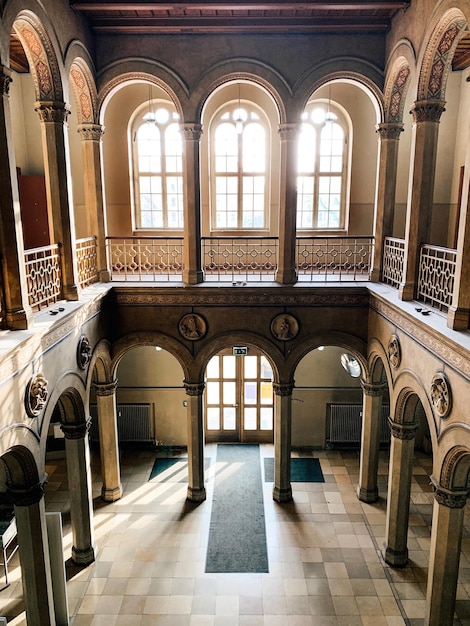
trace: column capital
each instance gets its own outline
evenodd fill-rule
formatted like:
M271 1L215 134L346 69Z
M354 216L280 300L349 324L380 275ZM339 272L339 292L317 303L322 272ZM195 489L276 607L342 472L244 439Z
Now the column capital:
M424 122L439 122L442 114L445 110L444 101L433 99L428 100L420 100L413 103L410 113L412 114L415 123Z
M276 395L282 397L291 396L295 385L293 381L288 383L273 383L273 390L275 394Z
M408 423L399 423L394 421L393 419L389 418L389 423L391 430L392 436L397 439L405 441L414 439L416 431L420 425L416 422Z
M382 396L384 392L387 388L387 383L368 383L362 380L360 382L363 391L365 395L370 396Z
M463 508L466 504L468 493L467 489L451 490L444 487L432 476L430 478L435 500L440 504L448 508L456 509L457 508Z
M12 501L15 506L26 507L31 506L40 502L44 496L47 483L47 479L34 485L23 489L8 487L8 493Z
M91 424L90 420L77 424L61 424L61 429L64 434L66 439L71 440L77 440L84 439L89 429Z
M82 124L78 126L77 131L83 141L101 141L102 137L105 133L104 126L97 124Z
M64 101L39 101L35 103L35 110L38 114L41 122L45 122L66 123L70 110Z
M104 383L93 383L93 388L95 389L97 396L109 396L113 395L116 391L118 383L117 379L110 382Z
M203 127L201 123L184 122L179 124L180 131L185 141L193 141L197 142L200 141L201 136L203 132Z
M398 140L400 136L404 129L404 127L402 124L394 123L379 123L376 127L376 131L379 135L381 140L390 139L394 140Z
M184 384L185 391L188 396L202 396L205 388L205 383L203 382L196 383L192 383L185 381L183 381L183 386Z
M285 123L283 124L279 124L278 129L279 134L282 141L293 141L297 139L297 136L300 130L301 125L298 123Z
M11 70L5 67L0 65L0 95L4 95L9 96L9 91L10 85L13 80L11 74Z

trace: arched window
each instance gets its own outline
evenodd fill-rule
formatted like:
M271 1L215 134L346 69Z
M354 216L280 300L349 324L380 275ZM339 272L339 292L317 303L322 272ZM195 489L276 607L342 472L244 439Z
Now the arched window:
M346 125L339 115L320 103L309 106L304 114L299 140L297 196L297 226L298 230L319 229L341 229L345 227L347 165L347 138Z
M179 128L177 113L168 105L159 104L155 111L149 111L138 119L135 126L134 157L135 217L137 229L157 229L178 230L183 228L183 188L182 165L182 140Z
M236 104L222 110L212 124L212 167L213 171L212 206L212 226L214 230L266 229L268 224L267 211L267 173L268 145L268 125L259 112L247 104L240 105Z

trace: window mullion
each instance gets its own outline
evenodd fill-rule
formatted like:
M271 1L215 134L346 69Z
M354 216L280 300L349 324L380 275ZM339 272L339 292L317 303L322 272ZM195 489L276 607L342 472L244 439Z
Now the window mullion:
M243 167L243 142L242 137L243 133L240 133L238 137L238 199L237 208L238 206L238 216L237 214L238 223L237 228L243 228L243 178L244 174Z

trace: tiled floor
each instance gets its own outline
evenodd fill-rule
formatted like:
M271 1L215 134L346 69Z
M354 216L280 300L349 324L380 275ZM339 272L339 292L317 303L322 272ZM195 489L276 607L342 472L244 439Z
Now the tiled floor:
M204 574L214 475L218 469L215 461L216 445L206 446L205 455L214 461L207 473L207 501L197 506L186 503L185 475L172 476L168 481L163 474L148 482L155 455L153 450L122 451L123 498L114 504L103 504L99 497L101 488L98 459L93 459L94 481L96 563L81 570L67 563L67 589L72 626L262 626L380 626L421 625L423 621L432 503L432 495L428 478L432 459L417 452L413 477L409 540L410 567L395 570L386 566L380 556L385 527L387 455L383 452L380 463L380 501L369 506L357 501L358 456L356 452L323 451L315 453L321 460L325 483L293 483L294 503L280 506L272 501L272 483L264 483L266 524L270 570L268 574ZM65 555L69 558L71 545L65 463L61 460L48 463L49 482L46 494L46 509L63 513ZM12 584L0 592L0 615L8 616L8 625L25 626L18 559L16 554L10 565ZM456 624L470 625L470 515L467 514L461 561ZM273 456L272 446L261 446L261 455Z

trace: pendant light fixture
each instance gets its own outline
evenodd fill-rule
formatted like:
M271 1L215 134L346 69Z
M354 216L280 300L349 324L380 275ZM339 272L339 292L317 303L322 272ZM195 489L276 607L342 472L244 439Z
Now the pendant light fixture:
M242 134L243 130L244 117L243 114L241 107L240 87L240 83L238 83L238 107L236 111L235 110L234 120L236 128L236 130L238 134Z
M327 123L331 123L335 121L336 120L336 116L331 110L331 84L329 84L328 91L328 107L327 111L325 115L325 122Z
M155 114L153 110L152 97L152 86L153 85L149 84L148 103L148 112L145 114L143 119L148 123L150 124L156 122L156 118Z

